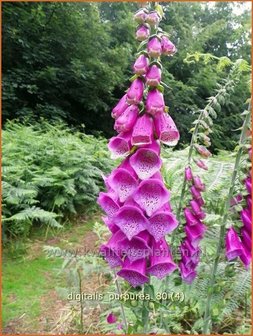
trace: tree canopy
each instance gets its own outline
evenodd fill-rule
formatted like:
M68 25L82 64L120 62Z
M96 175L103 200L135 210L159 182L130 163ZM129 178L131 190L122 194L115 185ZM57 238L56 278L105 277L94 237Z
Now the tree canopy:
M18 118L26 122L32 122L43 118L52 122L61 118L70 125L92 134L101 133L107 137L113 134L111 110L118 100L122 96L132 74L131 69L137 46L134 35L135 27L132 16L138 5L134 3L67 3L41 2L31 3L25 2L3 4L3 119L4 120ZM228 57L233 61L241 57L250 63L250 12L246 10L239 15L233 9L242 5L226 2L217 3L213 6L203 3L187 3L172 2L164 4L166 17L163 21L164 29L170 33L171 39L177 46L178 51L174 57L168 57L164 62L164 81L170 89L165 89L165 100L181 133L181 145L188 142L190 137L189 131L190 125L194 118L194 111L205 106L205 99L213 94L219 82L228 75L228 67L220 69L212 62L185 62L186 55L194 53L209 53L219 57ZM234 146L234 136L232 131L240 126L239 115L243 109L243 104L249 95L248 86L248 77L244 76L238 84L234 94L222 110L214 128L215 135L214 147L230 149Z

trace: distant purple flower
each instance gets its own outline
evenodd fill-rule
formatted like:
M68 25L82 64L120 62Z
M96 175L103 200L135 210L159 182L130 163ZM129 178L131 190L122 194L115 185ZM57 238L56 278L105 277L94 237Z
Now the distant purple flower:
M107 321L109 324L113 324L116 323L117 319L117 317L112 313L110 313L107 317Z
M145 55L141 54L136 60L133 66L134 73L138 75L143 75L147 73L149 64L149 60Z
M156 11L152 11L154 12L151 12L147 15L146 20L146 22L150 24L152 26L156 26L159 22L161 19L159 15Z
M160 40L156 37L153 37L148 43L147 49L149 56L154 57L152 58L157 58L161 55L162 51L162 48Z
M140 26L136 32L136 38L138 41L142 41L146 40L149 36L150 35L150 31L149 28L143 25L141 26Z
M165 36L163 36L161 40L162 49L162 53L166 55L172 55L176 52L176 48L174 44Z
M186 167L185 170L185 180L187 181L191 181L193 178L191 167Z
M140 103L143 97L144 85L143 81L139 78L137 78L131 83L130 87L127 92L127 97L126 99L129 104L136 104L136 105Z
M134 18L136 22L140 23L144 23L146 19L147 15L145 11L142 9L139 10L134 14Z
M156 65L152 65L149 69L146 75L146 81L147 85L152 86L158 86L160 84L161 80L161 69Z

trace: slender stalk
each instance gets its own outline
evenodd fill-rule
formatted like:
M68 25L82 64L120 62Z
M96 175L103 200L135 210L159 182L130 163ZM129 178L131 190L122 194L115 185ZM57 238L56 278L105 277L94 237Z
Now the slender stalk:
M79 281L79 292L81 300L80 301L80 330L82 334L84 329L83 322L83 308L82 291L82 278L80 270L78 268L77 272Z
M148 332L149 316L149 311L147 307L147 304L144 299L143 301L142 314L143 331L144 334L147 334ZM144 293L145 295L147 291L147 287L145 283L144 285Z
M124 323L125 331L127 334L128 326L125 313L124 307L120 299L119 301L122 315L123 323ZM117 291L118 294L120 298L121 294L121 290L120 285L117 278L117 275L114 269L115 282Z
M230 186L227 199L225 205L224 213L223 218L221 222L219 237L217 245L216 253L210 278L208 286L208 293L206 301L206 305L204 317L203 334L207 334L211 320L210 312L211 302L213 294L213 287L215 283L215 279L219 261L222 249L223 243L229 211L230 205L230 201L233 196L234 188L239 168L240 162L241 157L243 152L243 148L242 146L245 140L247 128L249 124L251 115L250 111L251 109L251 105L250 103L248 109L249 113L246 116L243 125L240 138L239 145L239 150L238 150L231 179Z

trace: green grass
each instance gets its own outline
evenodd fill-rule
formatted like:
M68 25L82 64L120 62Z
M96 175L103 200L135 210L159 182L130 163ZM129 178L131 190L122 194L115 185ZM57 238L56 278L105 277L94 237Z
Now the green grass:
M2 303L4 308L2 316L3 320L3 325L5 325L11 320L19 317L25 313L32 319L36 318L41 313L40 306L40 300L41 296L46 294L49 290L54 288L61 280L58 274L58 271L61 265L61 260L46 259L42 254L40 256L32 260L28 260L24 259L20 260L14 260L10 259L3 265L2 272L3 275L2 280L3 287L2 291L3 299Z
M56 242L52 242L51 246L58 246L62 248L72 247L73 248L81 242L87 232L93 228L94 221L88 220L79 220L78 225L68 225L58 232L49 231L45 240L45 229L40 229L34 231L28 241L17 241L13 242L3 250L2 283L2 318L4 327L11 321L17 319L25 313L25 319L31 330L31 326L35 331L38 322L38 318L43 312L41 309L41 297L47 295L52 290L59 286L64 286L64 279L60 273L62 263L62 259L47 259L43 251L43 245L47 245L51 238L56 238ZM49 294L48 300L51 299Z

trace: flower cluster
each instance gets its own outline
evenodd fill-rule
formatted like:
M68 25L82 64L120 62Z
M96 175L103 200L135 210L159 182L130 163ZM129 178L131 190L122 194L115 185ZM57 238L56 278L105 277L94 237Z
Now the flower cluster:
M247 269L251 262L252 254L251 256L252 242L251 236L252 234L252 179L250 174L244 181L244 184L247 194L244 198L242 195L238 195L233 199L232 206L241 202L245 202L246 206L240 211L240 219L243 224L244 225L240 228L239 235L233 226L229 228L226 234L226 242L225 240L226 248L226 256L229 261L239 257Z
M175 52L175 47L168 39L159 32L147 41L147 48L139 54L133 66L133 70L135 74L130 87L112 111L112 116L115 120L114 128L119 134L111 138L108 145L112 158L123 158L121 164L104 179L107 191L99 194L98 202L106 214L103 220L112 233L108 242L101 246L100 250L111 267L121 267L117 274L125 279L134 287L149 281L148 275L153 275L162 278L175 270L176 266L172 259L171 251L164 237L175 229L178 224L169 204L170 193L165 186L160 171L162 164L160 156L160 142L164 143L170 146L177 144L179 137L179 133L175 124L171 117L167 114L163 95L159 88L161 80L161 66L157 59L161 54L170 55ZM135 15L135 20L140 24L136 33L137 40L143 40L148 38L151 29L155 29L161 19L158 13L154 11L149 13L146 9L141 9Z
M195 278L197 274L196 272L196 268L199 261L200 250L199 243L202 238L203 238L206 228L202 221L205 217L205 213L201 207L204 205L204 201L200 193L205 190L205 186L202 182L199 176L194 176L190 167L186 167L185 172L185 179L190 185L190 190L192 198L189 203L188 207L184 208L184 215L186 222L185 229L186 237L180 246L181 260L179 265L182 279L187 283L191 283ZM206 166L202 160L197 161L202 168L206 170ZM202 166L200 163L202 162Z

